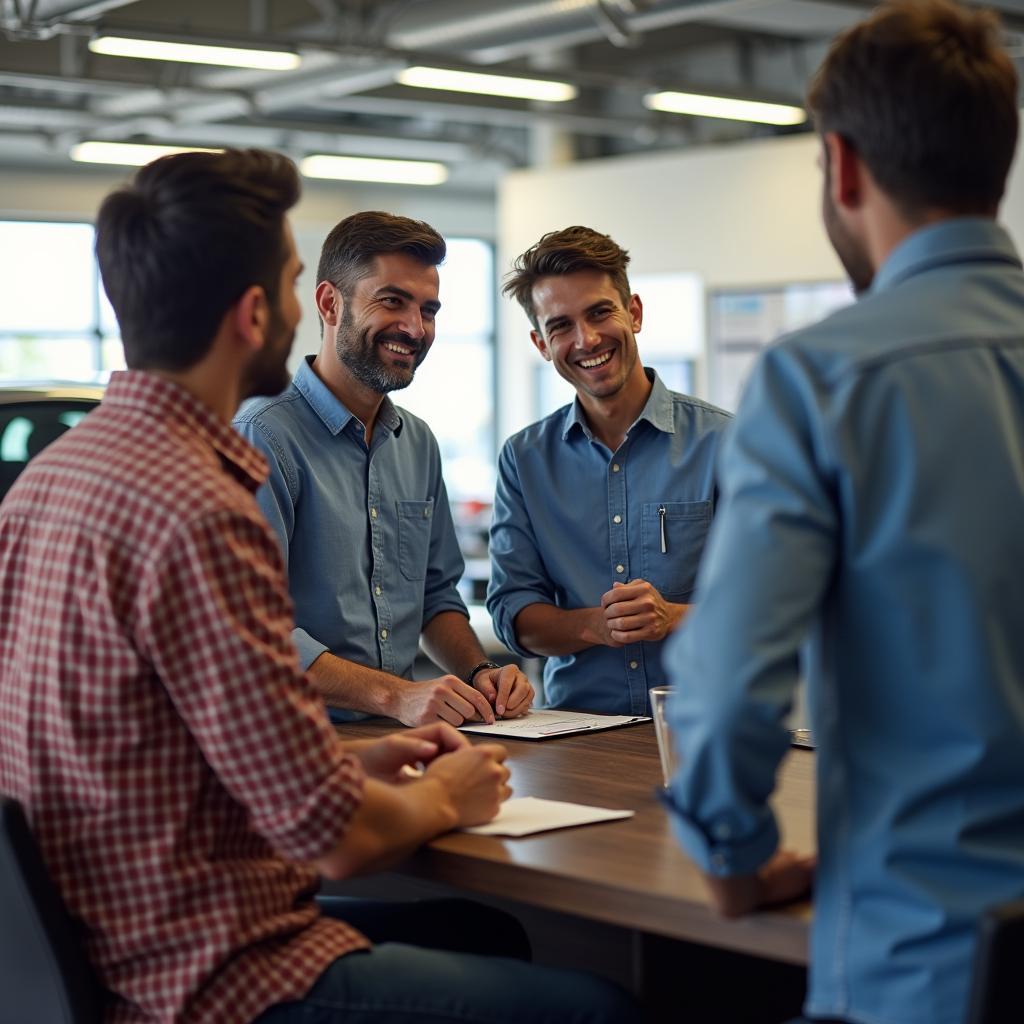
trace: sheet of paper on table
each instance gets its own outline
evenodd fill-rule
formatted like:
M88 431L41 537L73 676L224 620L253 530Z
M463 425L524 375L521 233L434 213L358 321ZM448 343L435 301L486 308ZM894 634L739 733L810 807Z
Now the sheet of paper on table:
M530 797L508 799L502 806L497 817L490 822L482 825L468 828L463 831L483 835L497 835L520 837L543 831L632 817L635 812L630 810L614 810Z
M599 730L638 723L652 721L648 716L620 716L549 710L532 710L519 718L496 720L492 726L482 723L470 723L459 727L462 731L495 735L508 739L526 739L541 740L574 733Z

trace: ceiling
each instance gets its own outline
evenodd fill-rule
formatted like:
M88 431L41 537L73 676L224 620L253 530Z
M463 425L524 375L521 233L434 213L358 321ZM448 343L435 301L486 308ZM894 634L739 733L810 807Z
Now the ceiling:
M863 16L869 4L854 0L92 0L0 0L0 166L66 165L71 145L83 140L144 141L183 145L254 145L280 149L298 158L313 153L436 160L449 168L448 190L489 191L504 169L804 130L652 112L641 101L651 91L670 88L800 104L806 84L832 36ZM96 55L88 50L89 38L100 32L170 37L191 42L296 48L303 59L298 71L253 71ZM407 66L425 65L560 79L578 87L578 98L566 103L543 103L419 89L395 83L396 74ZM1024 0L1001 0L1014 52L1021 50L1015 33L1024 28Z

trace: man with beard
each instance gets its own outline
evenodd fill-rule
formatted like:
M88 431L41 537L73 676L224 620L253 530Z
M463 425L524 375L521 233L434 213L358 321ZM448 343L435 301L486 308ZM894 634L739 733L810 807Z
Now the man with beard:
M815 865L777 848L779 837L769 800L777 767L789 747L785 721L793 700L802 646L817 755L819 867L816 874L808 1016L866 1024L962 1024L965 1014L978 917L986 907L1024 896L1024 376L1024 272L1012 241L995 221L1018 135L1017 76L993 16L937 0L888 3L835 41L810 88L809 103L822 144L824 225L860 296L858 303L768 349L754 369L721 460L722 501L699 578L696 609L668 648L666 663L677 690L669 713L682 758L670 792L678 838L706 874L713 898L727 915L808 893Z
M697 399L672 392L640 360L636 336L642 327L643 306L627 280L628 253L609 237L588 227L574 226L548 233L517 260L503 290L517 299L532 323L531 342L576 391L576 401L509 438L501 452L490 548L492 573L486 601L500 639L519 653L546 656L544 684L546 703L626 715L648 713L650 687L664 682L660 660L663 641L686 613L715 502L714 459L730 414Z
M122 333L128 371L113 375L101 406L32 461L0 505L0 793L23 805L47 868L80 931L100 983L103 1020L236 1024L295 1020L306 1009L324 1022L402 1010L402 1020L566 1020L584 1001L589 1021L626 1020L632 1012L621 992L585 975L537 968L499 955L524 950L522 931L510 918L459 900L381 907L348 900L324 913L314 898L319 874L334 878L393 862L442 831L491 819L509 791L501 746L469 743L443 722L372 742L341 742L297 662L280 549L252 496L267 473L264 459L229 427L241 398L279 389L300 308L294 285L301 269L286 216L300 194L295 165L275 153L231 151L174 155L152 163L104 201L97 220L97 257ZM422 779L400 780L401 768L426 761Z
M323 335L319 354L305 361L282 396L251 404L234 420L238 430L266 454L272 474L257 497L284 550L296 617L295 639L302 664L339 721L367 714L388 716L409 725L519 716L529 708L534 690L516 666L499 667L487 659L469 624L467 610L456 588L465 566L455 536L435 438L424 422L393 404L387 394L408 386L433 343L436 317L440 308L438 267L446 253L444 239L428 224L380 212L362 212L344 219L327 236L319 263L315 298ZM448 674L426 681L410 681L419 643Z

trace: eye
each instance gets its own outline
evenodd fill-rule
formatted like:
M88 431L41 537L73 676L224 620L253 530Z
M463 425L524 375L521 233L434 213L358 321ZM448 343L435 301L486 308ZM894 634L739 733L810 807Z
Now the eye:
M421 309L421 320L428 322L434 322L437 312L436 310L430 308Z
M396 296L382 296L380 300L381 303L391 309L399 308L401 304L401 299Z
M608 317L612 312L612 307L602 307L593 311L592 316L593 319L600 320Z

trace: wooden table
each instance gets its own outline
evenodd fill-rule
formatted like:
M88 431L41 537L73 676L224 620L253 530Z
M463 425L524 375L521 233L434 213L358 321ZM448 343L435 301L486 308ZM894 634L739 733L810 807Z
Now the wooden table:
M652 724L642 724L613 730L540 741L508 741L514 796L537 796L637 812L633 818L509 839L452 833L437 838L396 870L400 873L654 935L668 937L793 964L806 964L809 904L800 904L734 921L724 920L710 908L700 874L673 839L666 814L654 795L661 776ZM785 845L804 853L814 850L813 753L794 749L782 765L775 804ZM381 735L395 726L378 720L339 727L340 735L352 738Z

